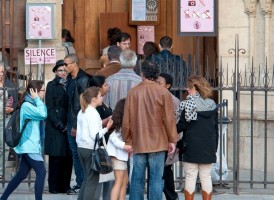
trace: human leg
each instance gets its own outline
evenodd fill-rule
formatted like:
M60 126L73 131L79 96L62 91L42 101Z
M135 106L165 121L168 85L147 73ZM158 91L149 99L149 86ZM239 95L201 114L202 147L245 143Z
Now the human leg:
M127 170L124 170L124 176L122 186L120 190L119 199L120 200L124 200L126 195L126 191L128 183L128 174Z
M212 183L211 174L212 164L199 164L199 175L201 183L202 188L202 192L203 200L211 200L212 196Z
M185 175L185 198L190 200L194 198L194 194L196 182L197 177L198 173L198 164L193 163L183 162L184 169Z
M148 153L149 173L149 200L157 200L162 199L163 185L163 178L162 180L163 175L165 158L165 151L160 151L162 152Z
M19 169L15 176L12 179L9 183L7 187L1 197L1 200L6 200L10 195L18 186L28 175L31 169L31 167L27 161L26 158L26 154L24 154L20 156L20 160Z
M71 177L72 171L73 161L71 156L65 156L63 159L64 161L62 165L63 170L62 177L63 175L62 182L62 186L60 188L60 192L63 193L64 193L71 189L70 187Z
M146 154L134 154L133 157L133 169L131 177L130 190L130 200L142 200L144 197L144 179L145 175L146 165L148 161L148 155Z
M124 170L114 170L115 182L112 189L111 194L111 200L117 200L119 199L119 195L123 184L124 178Z
M164 178L164 187L163 191L165 195L167 200L176 200L178 198L178 194L175 191L174 178L173 176L172 165L167 165L169 166L165 166L164 169L163 180Z
M52 193L58 193L58 188L60 184L60 170L61 172L59 165L59 157L53 156L49 156L49 161L48 178L48 182L49 192Z
M110 181L106 182L103 182L102 184L103 190L103 194L102 196L103 200L110 200L111 198L111 193L114 183L114 181Z
M76 137L72 137L71 134L71 127L68 126L67 131L68 138L69 144L72 154L73 160L73 164L76 177L76 182L78 187L81 187L81 183L82 185L84 175L83 174L83 169L80 162L78 155L77 148Z
M78 148L78 150L80 161L83 167L84 175L84 180L81 187L78 197L78 200L99 200L100 197L100 193L96 194L98 193L94 192L98 190L101 191L102 184L98 184L99 180L99 173L94 171L91 164L92 162L92 154L93 150L89 149L82 148Z
M28 163L34 170L36 175L35 182L35 200L42 200L42 196L44 188L45 179L46 173L45 164L44 166L44 161L40 161L34 160L28 155L26 153L26 158L28 162Z

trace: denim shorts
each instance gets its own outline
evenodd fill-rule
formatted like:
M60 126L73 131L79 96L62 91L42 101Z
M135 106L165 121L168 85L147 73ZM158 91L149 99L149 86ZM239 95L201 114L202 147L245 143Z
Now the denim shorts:
M112 157L111 157L113 164L113 169L116 170L127 170L127 162L116 159L118 158Z

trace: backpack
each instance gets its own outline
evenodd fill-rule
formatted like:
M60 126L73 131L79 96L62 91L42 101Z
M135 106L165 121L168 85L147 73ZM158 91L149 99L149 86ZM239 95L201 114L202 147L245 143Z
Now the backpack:
M20 129L20 108L19 108L15 110L12 115L8 122L7 126L5 127L5 131L4 136L5 142L8 146L12 148L16 147L19 143L23 133L30 119L26 119L24 123L21 132Z

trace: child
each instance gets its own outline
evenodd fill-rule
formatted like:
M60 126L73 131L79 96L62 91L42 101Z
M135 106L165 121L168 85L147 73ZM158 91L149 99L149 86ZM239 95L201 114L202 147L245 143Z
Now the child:
M125 143L122 138L121 131L123 116L124 111L125 99L121 99L117 104L112 115L114 132L111 134L107 145L107 150L109 154L112 158L115 178L115 182L111 192L111 200L125 199L127 183L128 183L127 162L129 154L132 150L132 147L129 145L125 145Z
M98 132L100 138L104 136L108 131L111 127L113 123L112 119L109 120L105 128L102 127L102 121L99 114L96 109L97 106L102 105L102 98L100 88L94 87L90 87L85 90L80 96L80 100L81 108L77 116L77 128L76 143L77 141L79 159L83 168L84 174L84 179L78 196L78 200L90 200L92 196L94 200L100 200L100 194L96 196L95 190L101 190L101 184L98 184L99 180L99 173L93 170L91 165L92 161L92 156L96 135Z

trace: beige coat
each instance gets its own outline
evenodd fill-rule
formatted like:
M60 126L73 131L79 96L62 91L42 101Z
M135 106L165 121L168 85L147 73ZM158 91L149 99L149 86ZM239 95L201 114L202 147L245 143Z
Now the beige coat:
M176 122L175 118L173 101L170 92L153 81L146 80L141 83L129 91L126 101L124 112L123 124L122 129L122 133L125 143L133 146L133 150L134 154L139 153L148 153L164 151L168 150L169 143L176 143L179 139L176 128Z

